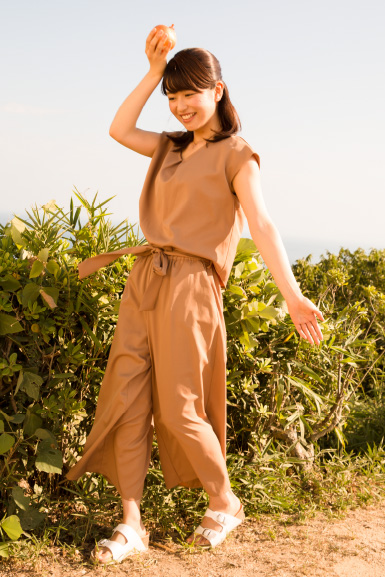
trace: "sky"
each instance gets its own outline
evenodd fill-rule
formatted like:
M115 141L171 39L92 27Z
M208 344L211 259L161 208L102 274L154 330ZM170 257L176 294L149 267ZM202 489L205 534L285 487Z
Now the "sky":
M385 248L385 138L385 36L383 32L385 9L384 0L289 0L197 0L193 2L100 0L0 0L0 186L1 193L0 220L3 224L15 215L26 218L26 210L53 200L67 211L75 189L91 200L97 192L100 201L115 196L107 205L113 222L139 223L138 201L150 160L126 148L109 137L109 128L117 109L149 69L144 49L147 35L156 24L175 25L178 41L170 56L182 48L197 46L208 49L218 57L233 102L242 121L242 135L260 156L262 185L267 208L282 237L291 258L346 248ZM138 127L155 131L178 130L182 127L169 111L167 99L157 87L138 120ZM246 226L243 236L251 236Z

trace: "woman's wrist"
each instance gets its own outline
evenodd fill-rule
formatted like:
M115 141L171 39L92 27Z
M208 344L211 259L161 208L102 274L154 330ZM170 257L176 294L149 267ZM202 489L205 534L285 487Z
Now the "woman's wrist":
M148 78L150 78L155 81L156 81L157 85L161 80L162 79L165 67L164 66L163 70L157 69L155 69L150 66L150 68L147 73Z
M290 286L285 289L286 290L281 290L281 293L285 300L288 305L288 306L297 304L305 298L301 291L301 290L297 282L294 286Z

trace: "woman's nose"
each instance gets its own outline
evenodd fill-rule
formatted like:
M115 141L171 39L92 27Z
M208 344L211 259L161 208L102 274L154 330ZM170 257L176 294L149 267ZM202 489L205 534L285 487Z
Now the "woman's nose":
M187 107L185 100L182 98L181 98L177 100L176 105L177 112L180 112L178 113L185 111Z

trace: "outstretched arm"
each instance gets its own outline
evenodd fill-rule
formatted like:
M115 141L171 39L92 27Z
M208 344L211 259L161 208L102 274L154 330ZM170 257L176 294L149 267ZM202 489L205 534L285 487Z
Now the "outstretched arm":
M152 157L160 139L160 133L143 130L136 127L136 123L143 108L148 99L162 78L167 62L167 55L171 47L171 43L167 35L161 30L157 31L155 27L150 33L146 41L146 54L150 64L150 69L146 75L120 106L114 118L109 131L110 136L123 145L145 156Z
M317 321L317 316L321 321L325 320L320 310L306 297L302 294L299 286L293 274L288 257L279 233L269 215L263 198L258 164L254 159L250 159L242 167L235 177L233 183L235 191L247 218L251 235L262 257L287 303L289 313L299 334L312 344L316 343L318 345L323 336Z

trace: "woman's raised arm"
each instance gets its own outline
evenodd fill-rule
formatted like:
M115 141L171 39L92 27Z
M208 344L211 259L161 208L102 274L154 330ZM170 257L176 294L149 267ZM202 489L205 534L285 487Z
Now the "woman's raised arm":
M166 33L161 30L153 29L150 33L146 41L146 54L150 64L150 69L141 81L125 100L119 108L110 126L109 135L121 144L132 150L151 158L160 140L160 133L137 129L136 124L140 114L145 104L152 93L161 80L167 63L167 55L170 50L171 44Z
M256 160L252 159L245 163L235 177L233 183L235 191L247 218L251 235L262 257L287 303L289 313L299 334L312 344L316 343L318 345L323 336L316 317L323 321L325 320L320 310L306 297L302 293L292 271L286 251L279 233L267 212L262 193L259 168Z

